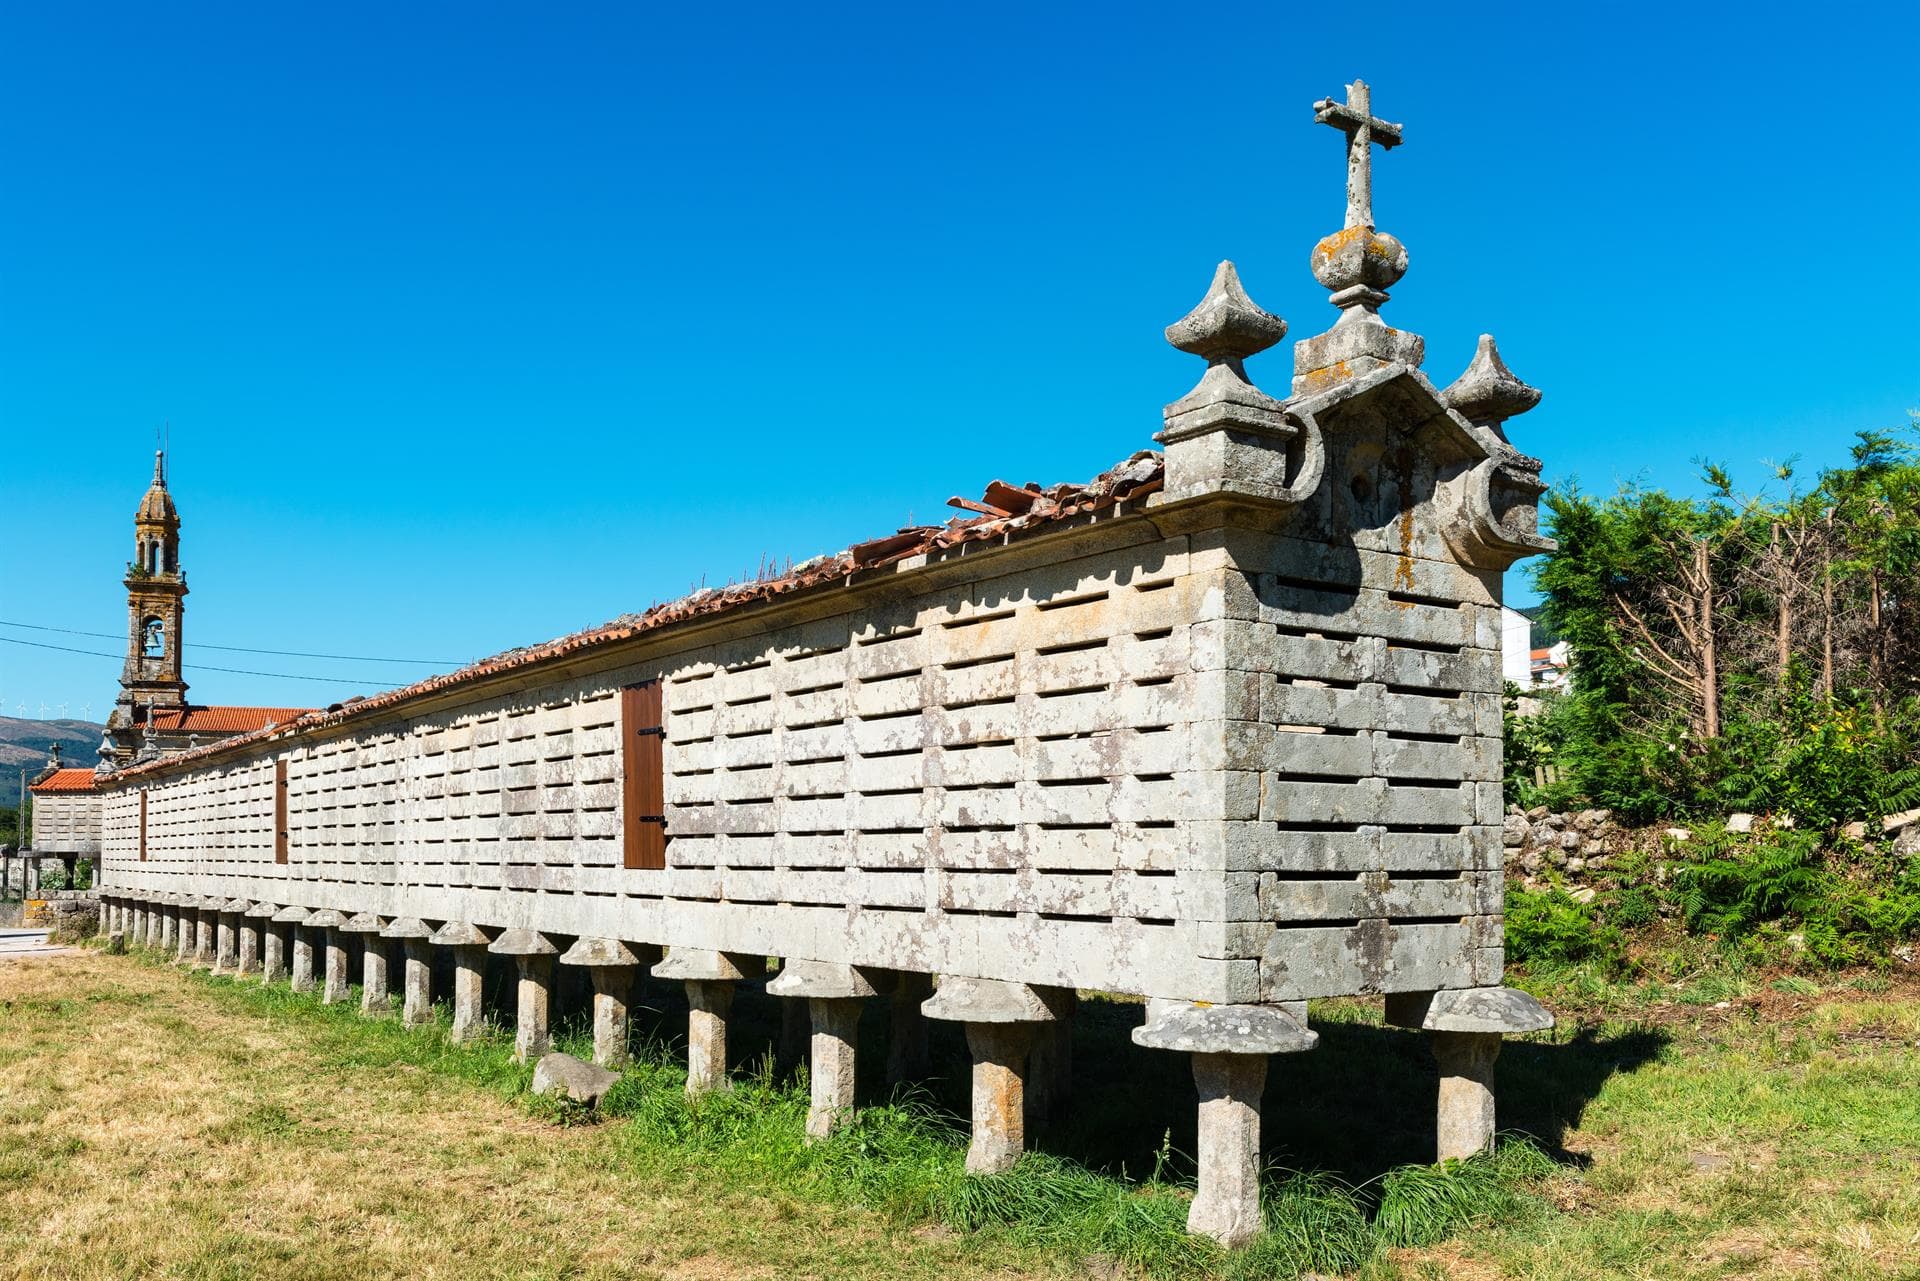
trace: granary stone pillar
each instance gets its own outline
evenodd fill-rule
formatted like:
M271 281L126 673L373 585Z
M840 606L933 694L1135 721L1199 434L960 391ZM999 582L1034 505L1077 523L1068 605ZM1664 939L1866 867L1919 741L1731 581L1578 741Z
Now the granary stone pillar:
M349 989L348 980L349 966L343 927L348 919L341 913L332 909L322 909L310 914L306 923L309 929L316 932L316 940L324 949L322 989L322 1004L334 1004L346 999Z
M1285 1009L1256 1005L1202 1006L1190 1002L1150 1002L1148 1022L1131 1033L1134 1042L1144 1047L1191 1053L1199 1104L1197 1152L1198 1184L1188 1217L1188 1231L1211 1238L1230 1248L1246 1244L1259 1234L1262 1224L1259 1203L1261 1097L1270 1054L1299 1052L1312 1048L1318 1037Z
M158 896L152 896L143 902L143 927L141 933L141 940L143 948L158 948L163 914Z
M380 933L383 940L399 939L404 947L402 1023L413 1028L432 1022L431 969L431 930L417 918L402 917L390 922Z
M272 920L273 930L268 939L264 981L275 981L275 942L281 943L281 958L285 964L291 990L298 992L312 991L314 979L313 951L310 932L304 927L309 913L306 908L290 905L275 913Z
M259 902L252 905L242 917L240 944L241 976L261 975L263 982L272 982L266 975L265 960L266 947L273 936L272 920L278 910L272 903Z
M533 930L512 929L504 932L488 949L491 953L513 957L518 970L514 1054L515 1061L524 1062L538 1058L550 1049L550 1011L552 994L553 960L559 950L547 937Z
M1021 983L943 975L933 996L922 1005L927 1018L963 1022L972 1059L972 1133L966 1161L967 1172L979 1174L1004 1172L1017 1161L1025 1145L1025 1089L1028 1059L1036 1030L1055 1019L1053 1010L1035 987Z
M129 937L132 944L143 949L147 943L148 916L146 902L144 898L134 900L131 915L131 927L129 931Z
M736 981L756 977L765 969L763 958L675 946L651 971L654 977L685 983L689 1007L687 1095L693 1097L730 1086L727 1076L727 1021Z
M175 898L176 932L177 939L174 964L189 964L193 958L197 944L197 897L180 895Z
M805 1129L809 1141L825 1138L852 1118L855 1105L857 1031L864 1000L880 993L872 975L849 965L803 960L787 960L766 989L770 995L806 1000L811 1027L809 1047L810 1106Z
M931 974L908 971L896 971L889 997L890 1016L887 1073L888 1084L895 1085L923 1079L928 1073L927 1023L922 1007L933 991Z
M429 939L432 944L450 947L454 962L454 980L452 1000L452 1023L449 1035L454 1042L472 1041L485 1033L485 1022L483 998L487 950L493 935L467 922L448 921Z
M154 918L151 946L157 951L164 955L172 951L174 946L173 929L173 895L167 894L157 897L154 906Z
M1037 987L1037 991L1055 1014L1054 1022L1037 1032L1030 1051L1026 1098L1026 1121L1031 1128L1040 1129L1054 1116L1064 1112L1071 1100L1073 1019L1078 1005L1078 993L1071 988Z
M196 900L195 948L193 958L193 968L214 969L217 965L217 932L219 908L223 900L207 897Z
M581 937L559 958L562 964L587 967L593 986L594 1063L613 1070L628 1063L629 1009L632 989L640 966L657 961L660 949L646 945L631 946L618 940L594 937Z
M1442 1161L1467 1157L1491 1147L1496 1131L1493 1072L1503 1035L1546 1030L1553 1026L1553 1016L1533 997L1516 989L1490 987L1429 993L1390 994L1386 1002L1386 1019L1393 1025L1422 1029L1430 1034L1430 1047L1439 1069L1436 1159Z
M232 974L238 971L238 941L239 925L244 913L252 905L244 899L232 899L221 902L218 912L218 952L214 973Z
M339 928L341 932L357 936L362 952L362 1012L369 1015L383 1015L391 1009L388 945L380 934L385 924L375 913L363 912L351 917Z

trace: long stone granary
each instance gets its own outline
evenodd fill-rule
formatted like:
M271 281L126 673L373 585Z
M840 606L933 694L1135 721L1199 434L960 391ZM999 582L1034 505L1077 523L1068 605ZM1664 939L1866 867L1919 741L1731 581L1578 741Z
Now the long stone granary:
M962 520L893 534L766 581L707 591L603 627L102 777L104 893L178 922L203 900L237 921L262 919L269 976L356 932L408 942L407 1018L422 1018L429 947L453 945L469 969L487 948L520 957L525 1046L542 1046L553 962L594 965L610 1057L624 1052L625 976L640 964L689 986L694 1089L724 1084L724 1028L733 987L781 960L773 991L813 1006L814 1135L852 1109L851 1004L939 976L924 1014L965 1022L976 1054L973 1169L1001 1169L1019 1153L1024 1064L1086 989L1147 998L1139 1044L1193 1054L1203 1123L1192 1228L1233 1244L1257 1232L1258 1107L1267 1054L1310 1049L1306 1000L1379 993L1392 1019L1430 1031L1442 1069L1442 1156L1467 1154L1492 1140L1491 1065L1500 1035L1551 1021L1502 981L1500 577L1512 561L1552 545L1536 533L1539 464L1508 444L1501 422L1536 402L1485 338L1468 372L1442 392L1421 373L1422 341L1379 318L1406 251L1371 226L1369 149L1400 129L1373 118L1359 82L1318 116L1356 138L1347 227L1316 246L1313 268L1342 314L1327 332L1296 344L1291 394L1275 399L1248 381L1245 361L1282 338L1286 324L1252 304L1229 263L1168 340L1208 362L1194 390L1165 408L1164 453L1139 452L1086 486L991 487Z

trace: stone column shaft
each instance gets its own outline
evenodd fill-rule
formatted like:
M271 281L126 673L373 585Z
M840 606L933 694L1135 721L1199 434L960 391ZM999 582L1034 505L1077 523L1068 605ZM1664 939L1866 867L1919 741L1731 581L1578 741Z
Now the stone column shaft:
M592 966L589 971L594 990L593 1003L594 1062L603 1067L616 1070L630 1061L628 1048L630 999L638 966Z
M890 1017L887 1074L889 1084L897 1085L922 1079L928 1074L928 1034L927 1021L921 1006L932 994L931 976L922 972L898 972L889 1002Z
M388 944L376 933L363 933L362 938L363 979L362 992L362 1012L369 1015L383 1015L391 1009Z
M1197 1159L1199 1185L1188 1216L1188 1230L1234 1248L1250 1242L1262 1229L1259 1201L1260 1147L1260 1104L1269 1062L1264 1054L1195 1053L1192 1057L1192 1068L1199 1096Z
M216 951L216 940L217 914L207 909L196 911L196 944L194 958L194 968L214 968L217 962Z
M514 1059L521 1062L539 1058L551 1049L549 1024L553 973L553 961L551 955L523 955L514 957L518 970Z
M325 968L322 1000L323 1004L333 1004L345 1000L349 993L349 962L344 934L337 928L327 928L325 946Z
M408 938L404 942L404 991L402 1022L409 1026L421 1026L429 1023L433 1020L431 989L431 947L425 939Z
M1440 1069L1437 1116L1437 1160L1462 1159L1491 1147L1495 1134L1494 1066L1503 1041L1499 1033L1431 1032L1433 1056Z
M215 914L216 928L216 953L212 972L218 974L229 973L236 967L235 914L219 912Z
M456 1042L472 1041L483 1035L485 1030L483 995L487 953L485 944L452 946L454 969L452 1024L449 1038Z
M811 1025L810 1050L810 1106L805 1128L809 1141L824 1138L853 1117L855 1104L857 1031L863 1002L862 998L812 998L807 1001Z
M269 921L262 924L262 984L272 985L286 976L286 939L284 931L290 927Z
M180 906L176 908L177 951L174 959L176 964L189 963L193 958L196 945L196 931L197 913L189 907Z
M727 1020L734 992L734 982L729 980L686 980L686 988L689 1005L688 1072L686 1091L689 1097L695 1097L713 1090L731 1088L727 1073Z
M248 977L258 972L260 965L259 950L260 928L255 918L241 917L238 929L236 974L240 977Z
M1034 1030L1033 1023L969 1023L965 1025L967 1042L972 1056L972 1134L964 1168L971 1174L1001 1173L1012 1167L1024 1149L1025 1127L1025 1072Z
M313 931L303 925L290 925L292 948L290 979L291 990L302 993L313 991L316 985Z

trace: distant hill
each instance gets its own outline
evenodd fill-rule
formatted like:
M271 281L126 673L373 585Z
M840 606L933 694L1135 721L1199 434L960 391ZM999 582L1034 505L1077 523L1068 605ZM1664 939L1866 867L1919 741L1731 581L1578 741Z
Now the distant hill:
M105 725L76 719L32 720L0 716L0 807L12 808L18 806L21 770L25 770L29 780L43 768L48 758L48 745L58 742L64 765L92 767L98 761L98 748L105 731Z

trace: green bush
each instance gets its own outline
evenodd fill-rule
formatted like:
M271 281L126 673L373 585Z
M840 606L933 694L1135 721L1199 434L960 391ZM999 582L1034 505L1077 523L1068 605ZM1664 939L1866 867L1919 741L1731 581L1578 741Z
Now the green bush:
M1510 886L1505 899L1505 945L1508 958L1521 963L1570 964L1595 961L1608 970L1622 967L1625 961L1624 943L1618 931L1598 919L1588 906L1576 901L1563 890L1533 891Z
M1675 901L1690 931L1736 940L1772 924L1799 932L1807 956L1821 964L1838 966L1882 960L1892 946L1920 932L1920 862L1853 846L1830 850L1819 832L1776 830L1745 840L1722 834L1708 838L1696 859L1675 868Z

